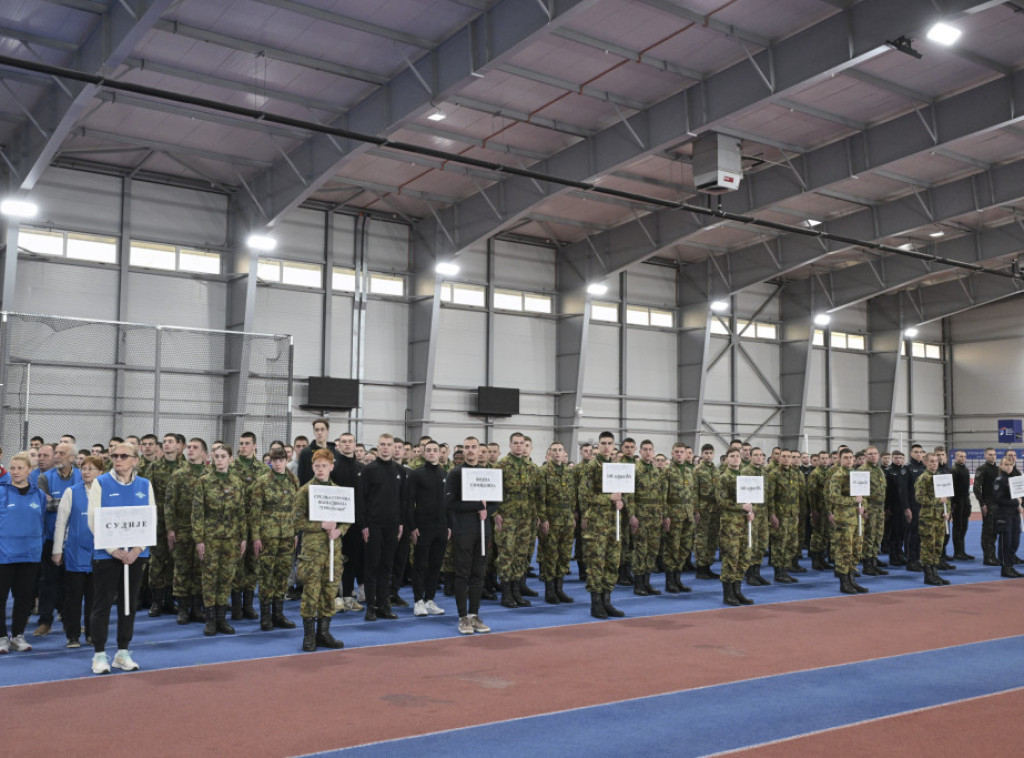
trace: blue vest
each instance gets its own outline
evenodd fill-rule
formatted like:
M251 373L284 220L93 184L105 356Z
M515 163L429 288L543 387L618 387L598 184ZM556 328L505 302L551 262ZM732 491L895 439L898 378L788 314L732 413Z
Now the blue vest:
M48 488L49 495L58 502L66 489L78 484L82 484L82 478L79 469L74 466L68 479L62 478L56 467L44 473L41 478L45 477ZM54 537L57 512L46 511L44 539L52 541Z
M25 562L38 563L42 554L44 521L46 497L38 488L31 486L27 494L23 495L12 485L8 483L0 485L0 563L4 564Z
M100 486L102 491L101 500L101 507L122 507L156 505L149 500L150 481L136 475L130 484L124 485L117 481L111 471L98 477L96 481ZM104 549L94 549L93 554L93 560L99 560L111 559L111 555ZM149 557L149 551L148 547L141 553L140 557ZM94 518L101 518L98 512Z
M63 547L63 559L66 570L73 572L86 573L91 573L94 548L93 532L89 529L88 518L88 496L84 484L79 483L71 489L71 512L69 517L65 534L65 543Z

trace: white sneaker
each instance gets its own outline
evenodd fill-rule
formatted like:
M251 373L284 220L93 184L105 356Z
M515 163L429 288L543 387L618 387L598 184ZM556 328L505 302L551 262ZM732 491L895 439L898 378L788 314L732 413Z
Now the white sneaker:
M334 609L337 611L343 611L347 610L345 606L344 599L340 597L336 597L334 600Z
M17 652L24 652L31 651L32 647L25 638L23 634L21 634L11 638L10 643L10 648Z
M344 606L346 611L350 611L357 612L364 610L364 606L358 603L354 597L350 596L346 596L344 599Z
M139 670L139 665L132 659L129 650L118 650L112 662L112 666L127 671Z
M360 586L357 594L356 599L358 603L365 603L365 592L364 587Z
M422 599L415 601L413 612L414 616L427 616L428 612L424 601Z
M433 599L426 601L425 605L426 611L429 615L443 615L445 612L445 610L437 605Z
M10 637L4 636L0 638L0 655L4 654L8 654L10 649Z
M95 653L92 660L92 665L91 669L93 674L106 674L111 672L111 669L108 657L106 653L101 652L99 653Z

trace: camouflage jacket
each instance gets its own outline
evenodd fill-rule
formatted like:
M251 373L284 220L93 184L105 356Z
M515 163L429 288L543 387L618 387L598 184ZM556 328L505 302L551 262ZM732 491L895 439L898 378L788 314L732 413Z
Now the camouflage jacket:
M713 506L717 504L717 481L718 473L713 463L702 463L694 468L694 475L695 493L698 499L699 504Z
M193 539L197 544L215 540L241 541L246 538L246 495L244 482L230 471L222 474L215 471L209 471L196 482L193 499L192 520Z
M791 512L798 513L805 497L805 483L803 474L798 468L779 465L773 468L765 478L765 499L770 515L778 516L779 506L786 506Z
M260 477L249 492L251 533L254 540L290 538L295 535L294 520L294 497L299 488L298 479L294 473L286 470L284 474L277 474L271 470L269 475Z
M329 479L325 482L320 482L314 478L298 489L293 498L293 508L292 515L294 532L303 534L302 540L302 552L327 553L330 540L320 521L310 521L309 516L309 489L311 485L326 486L339 486ZM338 523L338 527L343 535L347 532L351 525ZM335 561L340 562L340 555L335 555Z
M646 463L638 459L635 464L636 471L635 478L634 502L640 507L646 507L664 508L667 494L668 483L663 472L651 463Z
M497 512L506 515L523 518L533 518L537 516L539 497L539 469L532 461L509 454L502 458L496 466L502 470L503 500Z
M942 507L941 500L935 496L934 489L933 474L926 470L916 480L914 486L914 493L916 501L922 508Z
M686 464L681 465L671 462L666 469L665 474L667 485L666 503L669 510L675 513L684 512L686 516L692 520L695 496L695 480L693 467Z
M885 503L887 482L885 473L880 465L873 465L866 463L856 470L861 471L867 471L871 473L870 486L871 495L864 499L865 504L869 504L877 508L883 508Z
M192 534L192 516L193 502L198 480L210 470L205 464L191 464L187 462L184 466L180 467L172 473L165 489L164 500L164 506L166 529L175 532L177 537L187 537Z
M158 511L166 523L166 503L165 498L167 491L167 486L173 474L187 465L186 458L180 457L172 462L161 457L147 464L145 474L141 473L139 475L149 479L153 487L158 507ZM139 466L140 470L144 467Z
M850 496L850 471L839 465L836 471L831 474L826 482L825 501L829 511L833 513L840 507L857 507L856 497Z
M617 461L605 459L598 453L583 468L580 479L579 492L579 498L581 505L581 519L591 519L606 515L614 516L615 507L612 503L610 495L603 492L603 462L613 463ZM622 494L623 506L623 518L628 517L628 511L631 506L633 495L629 494Z
M574 513L576 504L576 478L573 471L564 465L548 462L539 468L539 518L542 522L546 521L550 522L561 516Z
M737 502L737 477L741 475L740 470L735 470L727 466L725 470L718 475L715 485L715 489L718 506L724 512L733 512L731 513L743 512L742 505Z

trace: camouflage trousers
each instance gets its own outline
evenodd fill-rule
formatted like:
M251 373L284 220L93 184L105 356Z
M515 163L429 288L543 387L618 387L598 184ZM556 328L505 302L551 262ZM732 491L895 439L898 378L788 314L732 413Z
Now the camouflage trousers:
M605 592L613 589L617 579L622 550L621 538L625 533L620 534L620 539L616 540L615 508L610 507L590 509L582 533L585 560L587 568L586 586L589 592ZM623 523L620 527L620 532L628 531L628 526Z
M202 591L205 607L228 605L234 580L240 546L239 541L215 539L205 541L205 557L201 563L202 571Z
M658 555L660 550L663 531L662 507L657 504L636 504L631 511L638 521L638 527L633 537L633 542L631 554L631 562L633 574L649 574L654 572Z
M685 508L671 508L665 512L670 521L670 530L662 534L662 555L665 569L669 571L681 571L693 547L694 535L694 524Z
M495 543L498 553L496 559L496 569L502 581L514 581L526 576L530 555L532 554L535 536L535 521L533 517L503 514L502 527L494 532Z
M809 510L806 498L803 498L799 509L797 525L797 543L798 549L796 555L802 554L803 547L809 544L808 531L808 516Z
M572 551L574 535L574 521L571 511L564 510L558 512L549 522L549 530L547 536L538 532L538 558L540 569L540 578L545 582L553 581L568 574Z
M157 529L157 543L150 548L149 569L149 585L151 589L159 589L173 586L174 564L171 552L166 539L166 528L159 518Z
M943 518L943 509L941 504L933 506L922 506L920 510L919 529L921 544L920 560L923 566L938 566L943 552L944 537L946 532L946 522Z
M746 570L750 564L748 544L748 533L746 513L739 511L720 511L718 540L722 563L720 571L720 578L723 583L737 582L742 580Z
M860 547L861 539L858 533L858 515L856 506L837 506L832 510L834 521L831 543L832 551L832 558L839 574L847 574L853 571L861 551Z
M877 558L881 549L882 540L885 528L884 517L884 506L870 504L865 506L866 518L864 525L864 534L861 555L861 560Z
M770 525L770 515L767 507L763 504L754 506L755 512L755 519L752 526L752 547L748 548L748 561L750 566L760 566L769 547L771 530Z
M335 540L334 566L334 581L330 581L330 558L328 544L324 540L303 539L297 569L297 576L303 584L303 589L300 606L300 614L302 618L332 617L335 613L334 600L337 596L342 574L342 564L341 539Z
M251 539L248 544L249 546L243 556L238 559L235 574L235 585L231 588L235 591L251 591L255 590L257 585L259 572L259 562L251 549Z
M770 543L771 549L771 565L776 568L783 568L788 567L792 559L798 554L799 546L799 528L797 523L799 516L799 508L791 505L776 507L776 513L779 523L778 528L772 530Z
M697 508L700 518L695 527L694 547L695 561L698 566L709 566L715 561L715 555L719 548L720 534L720 510L717 505L713 505L709 503L700 503Z
M180 598L193 597L202 594L202 567L195 550L195 543L190 533L177 532L173 554L173 595Z
M261 604L276 600L283 600L287 589L289 575L291 568L295 537L287 537L274 537L263 540L263 549L259 557L260 577L260 600ZM340 556L336 554L336 570L341 567Z
M813 552L825 552L829 550L833 529L828 517L828 510L815 508L812 511L812 530L810 544L810 550Z

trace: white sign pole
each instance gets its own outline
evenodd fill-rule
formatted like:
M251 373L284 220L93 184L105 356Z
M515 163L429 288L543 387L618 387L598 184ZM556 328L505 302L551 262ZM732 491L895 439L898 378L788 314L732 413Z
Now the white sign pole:
M858 512L858 533L860 537L863 537L863 519L862 515Z
M330 560L329 575L329 582L333 583L334 581L335 549L334 540L330 539L330 535L328 533L329 539L329 556Z
M621 541L620 522L620 517L621 511L618 509L616 509L616 540L617 542Z
M124 590L124 616L130 616L130 593L129 570L129 564L123 564ZM123 548L127 551L127 548Z
M486 519L480 519L480 529L481 551L481 556L486 556L486 548L485 529L485 525Z
M748 549L753 549L752 534L752 523L748 518Z
M944 519L946 522L946 534L951 536L951 523L946 517L948 516L947 505L946 503L943 503L943 507Z

